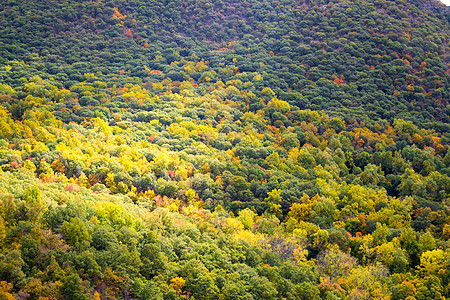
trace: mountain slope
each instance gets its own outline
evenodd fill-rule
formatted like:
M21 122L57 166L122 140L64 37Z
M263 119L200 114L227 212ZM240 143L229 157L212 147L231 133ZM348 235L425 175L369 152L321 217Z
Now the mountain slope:
M434 1L312 1L172 1L3 1L0 5L0 252L0 299L309 299L421 299L450 298L450 138L448 117L448 10Z
M6 65L12 60L25 61L28 65L15 68L18 73L2 75L3 81L15 85L20 84L20 76L26 77L35 74L54 77L60 80L82 81L84 73L100 73L110 77L120 73L145 80L148 75L145 67L162 71L173 80L200 79L200 74L187 72L183 67L188 60L206 60L214 73L208 76L212 81L253 80L244 74L256 72L263 76L262 82L254 82L254 92L269 86L281 98L302 109L324 110L349 119L355 116L390 120L395 116L419 122L448 122L449 77L447 45L449 38L448 8L435 1L423 2L355 1L306 2L290 1L175 1L169 2L145 1L110 1L103 6L101 2L22 1L19 5L7 1L2 3L0 15L5 22L1 34L2 63Z

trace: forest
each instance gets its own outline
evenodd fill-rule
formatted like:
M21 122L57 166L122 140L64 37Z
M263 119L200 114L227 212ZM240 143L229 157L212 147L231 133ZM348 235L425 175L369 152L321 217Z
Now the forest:
M436 1L396 0L262 0L199 0L20 1L6 0L0 3L0 244L0 299L306 299L310 300L367 299L450 299L450 52L450 9Z

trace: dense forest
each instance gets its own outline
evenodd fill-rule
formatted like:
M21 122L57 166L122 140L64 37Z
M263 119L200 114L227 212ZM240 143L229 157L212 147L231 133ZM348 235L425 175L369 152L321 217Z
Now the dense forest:
M437 1L395 0L297 0L200 0L20 1L6 0L0 3L0 212L0 299L326 299L450 299L450 44L450 10Z

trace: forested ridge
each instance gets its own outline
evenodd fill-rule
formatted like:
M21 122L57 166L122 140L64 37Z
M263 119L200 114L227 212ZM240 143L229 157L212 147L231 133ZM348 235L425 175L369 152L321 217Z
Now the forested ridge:
M152 1L5 1L0 4L0 235L0 299L426 299L450 298L450 205L449 60L450 11L437 1Z

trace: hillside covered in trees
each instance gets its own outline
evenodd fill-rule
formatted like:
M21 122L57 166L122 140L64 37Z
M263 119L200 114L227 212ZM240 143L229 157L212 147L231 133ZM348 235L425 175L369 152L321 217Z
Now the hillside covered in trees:
M0 5L0 234L0 299L419 299L445 299L450 297L450 126L449 9L435 1L317 1L206 1L113 0L109 1L4 1Z

